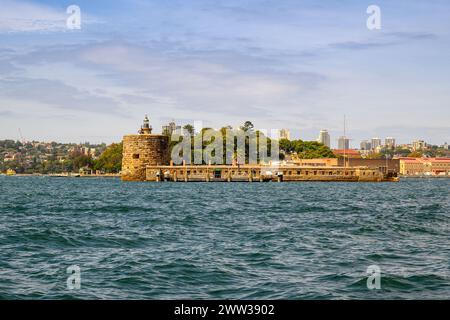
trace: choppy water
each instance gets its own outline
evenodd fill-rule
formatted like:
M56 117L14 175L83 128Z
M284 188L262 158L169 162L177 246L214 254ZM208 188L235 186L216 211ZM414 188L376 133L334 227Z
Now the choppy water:
M123 183L116 179L92 179L29 177L0 177L0 298L7 299L172 299L176 298L223 299L336 299L352 298L373 299L433 299L450 298L450 180L410 180L397 183L171 183ZM382 271L381 290L368 290L366 269L371 265L378 265ZM67 290L67 266L78 265L81 269L81 290Z

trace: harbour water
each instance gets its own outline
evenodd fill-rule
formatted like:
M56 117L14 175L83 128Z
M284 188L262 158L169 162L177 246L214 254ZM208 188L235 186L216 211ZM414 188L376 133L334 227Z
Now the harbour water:
M10 177L0 176L0 299L300 299L441 299L450 297L450 179L410 179L395 183L161 183L125 183L115 178L90 178ZM381 269L381 289L368 290L366 268L375 264ZM81 269L81 289L69 290L67 286L67 267L76 265Z

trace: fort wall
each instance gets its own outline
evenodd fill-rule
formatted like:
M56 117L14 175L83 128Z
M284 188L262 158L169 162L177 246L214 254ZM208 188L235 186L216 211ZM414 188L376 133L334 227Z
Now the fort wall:
M167 135L149 134L135 134L133 135L125 135L123 138L123 148L122 171L121 179L125 181L146 181L146 166L163 166L169 164L169 139Z
M292 182L299 181L336 181L359 182L369 182L396 181L387 177L378 169L363 167L319 167L293 166L281 166L277 168L273 168L261 166L238 166L216 165L204 165L200 166L192 165L187 166L147 166L146 171L146 181L168 181L218 182L247 181L247 182L264 181Z

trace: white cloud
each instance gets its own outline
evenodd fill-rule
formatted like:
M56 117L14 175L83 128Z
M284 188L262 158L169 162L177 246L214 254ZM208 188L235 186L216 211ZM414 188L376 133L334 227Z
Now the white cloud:
M140 48L118 45L107 45L87 49L81 55L82 60L101 66L109 67L121 74L129 85L150 88L159 92L169 92L179 101L192 102L191 106L203 104L209 104L209 110L216 108L225 111L224 105L234 105L240 108L254 104L270 106L287 97L296 97L300 94L304 94L323 79L320 75L307 73L287 74L280 75L269 72L261 72L243 71L232 64L208 62L207 59L185 57L181 59L164 56Z
M55 9L48 6L22 1L0 0L0 33L31 32L57 32L68 31L66 23L67 19L69 16L66 12L65 8ZM99 20L82 13L82 25L97 22Z

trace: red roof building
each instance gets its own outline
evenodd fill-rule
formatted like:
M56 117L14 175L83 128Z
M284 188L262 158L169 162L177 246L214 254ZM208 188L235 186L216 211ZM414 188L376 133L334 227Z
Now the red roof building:
M361 154L357 150L353 149L346 149L348 150L340 149L334 149L332 151L335 156L339 158L343 157L348 158L353 158L357 159L361 158Z

